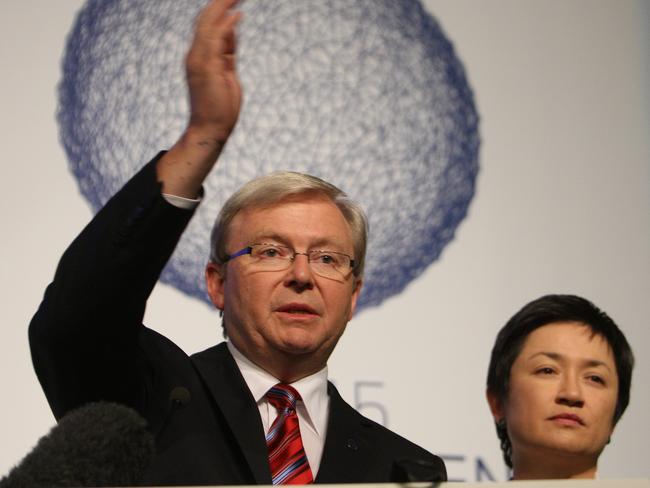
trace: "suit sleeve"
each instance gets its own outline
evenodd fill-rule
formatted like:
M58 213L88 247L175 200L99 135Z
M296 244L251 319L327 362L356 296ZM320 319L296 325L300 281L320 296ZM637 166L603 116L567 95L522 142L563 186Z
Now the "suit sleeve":
M42 302L29 327L29 339L34 368L57 420L71 409L91 401L103 400L121 402L139 410L147 400L147 378L155 374L139 344L146 301L194 212L173 206L161 196L161 185L157 182L155 166L160 154L138 173L105 205L66 250L58 265L53 282L47 288Z

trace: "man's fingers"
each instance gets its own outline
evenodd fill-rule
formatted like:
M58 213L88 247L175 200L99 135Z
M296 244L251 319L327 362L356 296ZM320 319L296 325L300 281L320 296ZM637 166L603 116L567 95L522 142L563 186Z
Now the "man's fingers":
M237 23L240 19L242 15L239 15L234 18L236 16L231 17L233 20L229 24L224 26L222 41L223 41L222 48L224 54L234 54L236 51L236 40L235 27Z
M241 12L235 11L228 12L228 8L236 4L238 0L213 0L202 12L197 23L194 38L187 55L186 60L188 69L200 69L202 63L223 61L225 55L234 55L236 51L236 27L242 16ZM232 69L234 62L227 62L224 69Z
M204 9L198 17L195 29L197 35L204 35L208 36L213 35L223 22L228 20L234 16L236 21L239 17L238 12L228 13L238 2L238 0L212 0Z
M234 7L238 2L238 0L211 0L200 13L197 24L200 26L216 22L223 17L226 12Z
M197 27L195 32L194 41L190 47L190 51L197 51L196 55L217 56L225 54L234 54L236 49L236 34L235 29L242 16L241 12L233 12L224 15L216 21L208 23L201 22L201 27Z

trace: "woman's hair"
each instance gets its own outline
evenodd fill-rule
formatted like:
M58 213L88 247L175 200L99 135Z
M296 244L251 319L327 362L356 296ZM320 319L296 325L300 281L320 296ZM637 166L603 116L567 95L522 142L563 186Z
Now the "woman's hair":
M618 396L613 421L614 425L619 421L629 402L632 372L634 364L633 353L624 335L615 323L608 315L586 299L573 295L546 295L527 304L513 316L499 332L492 350L487 379L487 390L503 404L507 400L511 368L520 353L529 334L539 327L560 322L577 322L583 324L591 330L593 334L604 338L613 352L618 379ZM497 434L501 442L501 447L506 464L512 469L511 452L512 448L505 421L496 422Z
M366 215L358 203L348 198L344 192L335 186L317 177L297 172L278 172L257 178L247 183L231 196L223 206L214 224L211 235L210 261L221 265L229 259L225 247L228 237L229 227L235 215L243 209L256 208L275 204L304 195L327 198L339 208L348 224L352 234L354 254L354 266L353 273L358 280L363 275L368 234L368 223Z

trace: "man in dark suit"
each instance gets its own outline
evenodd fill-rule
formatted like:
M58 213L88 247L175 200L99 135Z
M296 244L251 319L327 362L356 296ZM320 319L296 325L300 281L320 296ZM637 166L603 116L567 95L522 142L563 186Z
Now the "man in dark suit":
M202 183L211 170L236 123L241 104L241 90L235 69L235 28L241 15L232 10L235 0L213 0L199 16L186 64L192 114L186 131L168 152L160 154L125 185L105 206L66 251L30 328L30 342L36 371L56 418L89 401L112 400L132 406L146 418L156 438L157 452L146 482L154 484L268 484L324 482L373 482L446 479L444 464L435 456L355 412L327 380L327 361L353 313L362 284L367 225L363 211L337 188L317 178L295 173L272 174L249 183L227 201L215 225L206 277L210 298L223 315L223 325L228 341L189 357L169 340L141 324L146 301L200 199Z

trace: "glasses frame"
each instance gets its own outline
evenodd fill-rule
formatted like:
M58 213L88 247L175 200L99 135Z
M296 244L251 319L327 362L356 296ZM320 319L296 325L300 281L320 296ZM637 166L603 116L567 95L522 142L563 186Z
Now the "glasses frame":
M308 262L311 267L311 261L310 254L316 252L341 255L346 256L350 262L350 271L353 272L355 264L355 260L349 255L345 253L334 251L315 249L308 252L299 252L289 246L270 243L265 243L253 243L232 254L227 256L225 262L247 254L252 255L253 248L256 246L271 246L290 250L292 254L289 259L280 258L281 261L286 261L290 263L294 262L297 255L303 255L307 257ZM315 270L313 271L317 274L322 275ZM341 275L345 278L350 275ZM322 276L326 278L332 278L327 276ZM289 265L285 268L288 269Z

